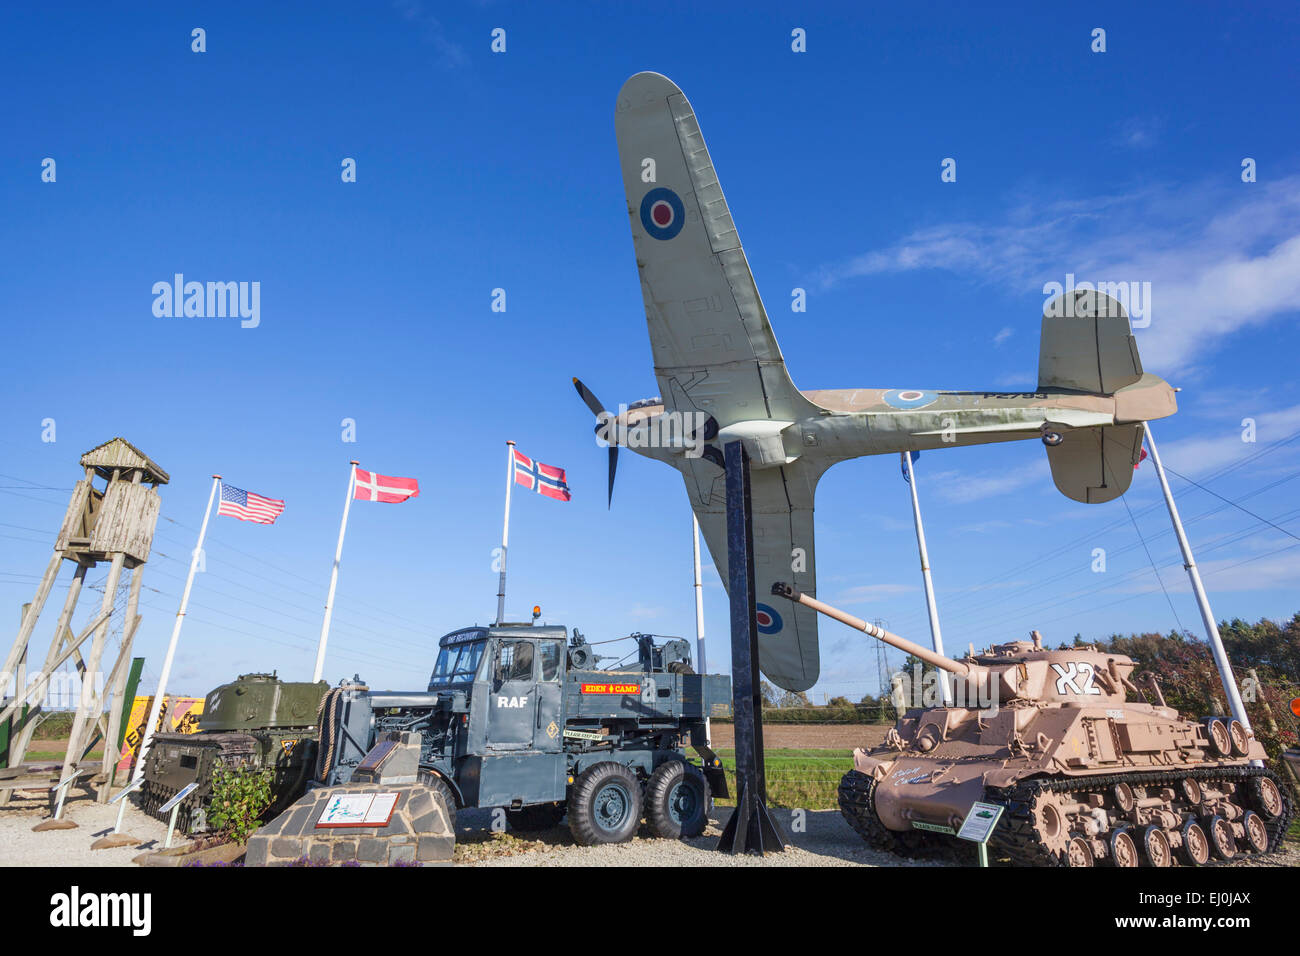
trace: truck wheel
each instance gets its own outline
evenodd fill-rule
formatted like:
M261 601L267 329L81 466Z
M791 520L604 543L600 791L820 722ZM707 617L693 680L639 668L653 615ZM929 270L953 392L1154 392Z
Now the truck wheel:
M531 805L518 809L506 809L506 819L511 829L521 832L545 830L558 825L566 811L563 803Z
M645 790L646 818L652 833L658 838L679 839L695 837L703 833L708 823L709 787L700 769L679 760L671 760L660 765L651 776Z
M567 804L570 830L576 842L581 846L625 842L632 838L640 823L642 812L641 786L635 775L627 768L614 762L601 762L581 773L574 785Z
M456 829L457 815L457 804L451 788L439 774L428 771L421 771L418 776L418 781L431 789L441 797L447 814L449 827L454 834Z

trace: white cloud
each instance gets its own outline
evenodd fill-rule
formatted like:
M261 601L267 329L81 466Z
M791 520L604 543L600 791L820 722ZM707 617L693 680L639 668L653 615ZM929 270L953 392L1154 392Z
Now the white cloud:
M961 474L938 485L938 494L948 502L961 504L1009 493L1034 482L1050 481L1050 466L1045 456L1038 462L989 473L967 475Z
M1247 416L1255 419L1255 443L1242 441L1244 428L1238 423L1227 423L1215 436L1184 439L1159 446L1162 460L1166 467L1185 474L1201 474L1212 471L1255 454L1268 445L1300 430L1300 405Z
M1014 331L1010 326L1004 327L994 336L993 343L998 346L1002 345L1006 341L1013 335Z
M426 12L420 0L395 0L394 7L405 20L413 25L421 32L423 40L431 45L436 52L439 65L448 70L466 65L470 60L462 48L448 38L441 23L435 16Z
M1151 325L1137 332L1145 366L1166 375L1189 372L1229 334L1296 312L1300 301L1300 175L1269 183L1153 186L1127 194L1054 202L1026 201L1010 207L1002 223L951 222L919 229L888 246L817 270L824 289L860 276L934 269L969 275L977 281L1039 292L1046 281L1064 282L1068 273L1080 281L1151 282Z
M915 585L889 584L882 584L862 585L851 588L839 594L834 603L848 605L870 603L890 596L916 591Z

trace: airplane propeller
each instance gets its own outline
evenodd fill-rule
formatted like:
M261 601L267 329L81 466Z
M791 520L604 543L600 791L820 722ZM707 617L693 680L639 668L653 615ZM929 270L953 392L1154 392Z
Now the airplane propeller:
M608 424L615 417L605 409L597 397L578 378L574 377L573 383L581 399L598 419L596 429L598 433L604 428L608 428ZM612 507L612 497L618 458L618 447L615 441L608 441L611 436L607 435L608 446L608 487L607 508Z

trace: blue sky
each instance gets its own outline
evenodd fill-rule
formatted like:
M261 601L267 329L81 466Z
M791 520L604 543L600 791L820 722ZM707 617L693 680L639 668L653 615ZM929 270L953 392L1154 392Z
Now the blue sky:
M120 433L170 470L136 645L155 681L213 472L288 505L273 528L214 517L170 689L199 694L247 669L309 678L350 457L377 471L420 478L419 500L354 507L342 567L326 677L362 675L374 686L423 686L439 633L493 616L506 438L540 460L569 469L571 504L520 494L513 514L509 607L607 639L638 630L694 636L688 506L679 478L665 466L624 454L612 513L604 508L604 455L568 379L578 374L610 405L656 394L613 134L614 95L629 74L648 68L670 75L692 100L794 381L801 387L1031 388L1045 282L1079 279L1152 282L1151 326L1136 332L1146 366L1182 388L1179 414L1156 428L1168 465L1280 526L1281 531L1173 478L1218 617L1288 617L1300 609L1299 439L1300 147L1294 116L1300 15L1292 5L1039 6L735 5L431 4L396 4L60 6L6 7L0 19L4 135L0 140L0 303L6 337L0 389L0 600L15 622L44 565L83 451ZM1021 637L1036 626L1052 641L1181 626L1200 630L1149 464L1126 498L1170 596L1166 600L1123 503L1084 507L1056 493L1037 442L926 453L917 466L946 641L953 648ZM924 642L927 632L907 496L893 457L846 462L826 474L817 501L819 596ZM194 280L260 282L260 321L154 317L152 285L179 272ZM820 695L875 690L875 652L865 638L828 623ZM726 605L711 567L705 595L712 664L725 664ZM46 647L70 564L44 615L35 646ZM809 290L807 313L789 312L792 288ZM957 159L957 182L939 181L943 158ZM790 51L793 28L807 30L807 53ZM343 158L356 159L357 182L340 182ZM490 311L492 289L506 289L507 312ZM206 53L191 52L192 28L206 29ZM506 29L506 53L488 49L495 27ZM1090 52L1095 27L1106 29L1106 53ZM1092 573L1094 548L1107 549L1107 571ZM356 420L356 443L341 441L343 418ZM1240 180L1245 157L1256 160L1257 182ZM44 158L56 160L56 182L41 182ZM55 419L57 441L42 442L43 419Z

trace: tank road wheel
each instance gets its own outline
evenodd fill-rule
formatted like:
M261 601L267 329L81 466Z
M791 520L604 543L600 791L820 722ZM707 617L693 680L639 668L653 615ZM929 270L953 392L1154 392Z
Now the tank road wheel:
M1202 799L1202 792L1199 783L1191 777L1184 777L1180 782L1183 795L1190 807L1194 808L1199 807Z
M1235 839L1229 822L1221 816L1215 815L1206 820L1206 829L1214 854L1223 860L1232 860L1236 855L1236 848Z
M680 760L670 760L660 765L651 776L645 788L645 815L651 831L657 838L678 839L696 837L703 833L708 823L709 789L703 774L699 769Z
M1248 755L1249 751L1250 737L1240 721L1233 719L1228 724L1228 729L1231 751L1234 756L1243 757Z
M1276 819L1283 813L1284 803L1281 793L1274 780L1265 776L1260 776L1253 779L1252 790L1255 804L1263 815L1270 820Z
M1080 837L1075 837L1070 841L1066 853L1066 861L1069 867L1093 867L1095 863L1092 851L1087 841Z
M1211 853L1209 840L1204 831L1194 819L1189 819L1182 829L1182 845L1180 849L1180 856L1183 862L1190 866L1204 866L1209 860Z
M602 762L590 767L579 776L572 789L568 802L569 828L576 842L583 846L625 842L631 839L639 826L642 814L641 786L635 775L627 768L614 762Z
M1269 835L1265 824L1261 817L1252 811L1247 811L1243 819L1243 825L1247 842L1253 852L1258 853L1266 853L1269 846Z
M513 830L522 832L546 830L558 825L564 816L565 808L563 803L550 803L523 807L519 809L506 809L506 817L509 827Z
M1136 803L1134 794L1129 784L1125 782L1118 782L1112 789L1112 795L1116 804L1120 810L1126 813L1132 810Z
M1207 730L1215 753L1223 757L1231 756L1232 742L1228 728L1221 719L1214 718L1207 723Z
M1160 868L1172 866L1173 856L1170 840L1161 827L1157 825L1149 825L1142 833L1142 847L1147 860L1151 866Z
M1112 833L1109 840L1112 864L1117 867L1130 868L1139 866L1140 860L1137 848L1127 828L1117 828Z

